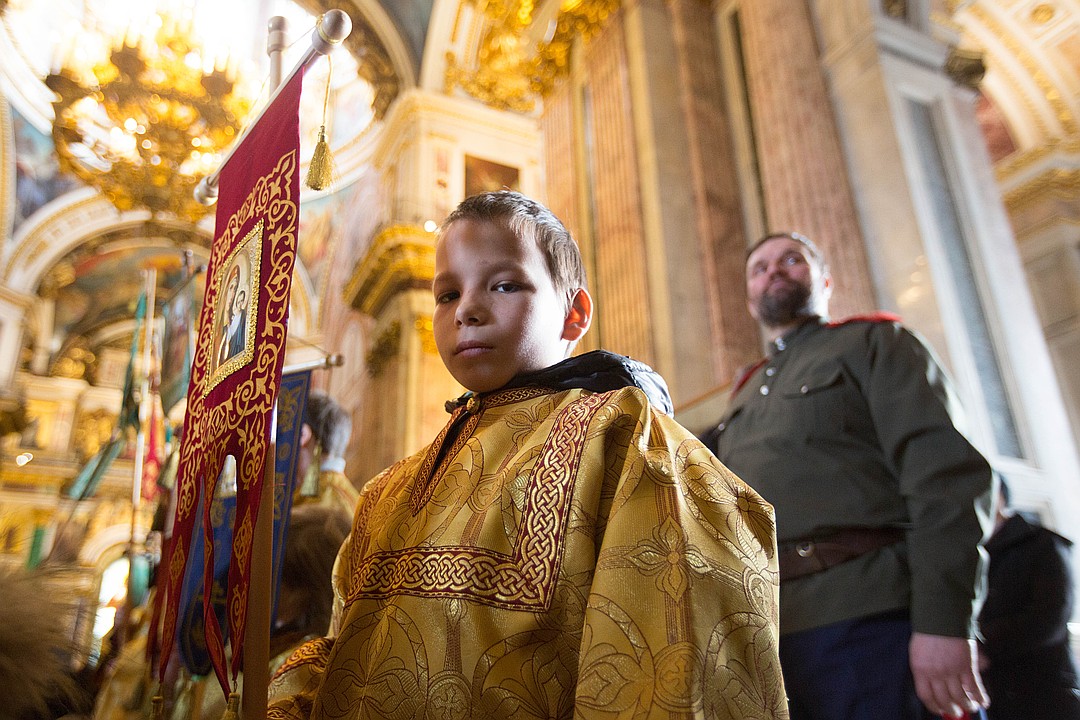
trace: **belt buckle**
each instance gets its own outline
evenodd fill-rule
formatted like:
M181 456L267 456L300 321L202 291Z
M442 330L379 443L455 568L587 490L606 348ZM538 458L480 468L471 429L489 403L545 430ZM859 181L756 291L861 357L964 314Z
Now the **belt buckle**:
M800 557L807 558L813 555L815 551L815 543L812 541L804 541L796 544L795 548L796 552Z

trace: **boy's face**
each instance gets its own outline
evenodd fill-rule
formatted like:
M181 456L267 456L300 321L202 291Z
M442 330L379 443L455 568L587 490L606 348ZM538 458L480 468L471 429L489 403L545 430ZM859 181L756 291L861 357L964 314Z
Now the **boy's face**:
M442 360L455 379L468 389L479 393L499 388L520 373L543 369L566 358L572 343L588 328L587 308L583 328L574 302L568 310L566 298L557 293L540 248L533 242L523 242L501 224L459 219L446 229L436 249L433 289L436 305L433 318L434 337Z

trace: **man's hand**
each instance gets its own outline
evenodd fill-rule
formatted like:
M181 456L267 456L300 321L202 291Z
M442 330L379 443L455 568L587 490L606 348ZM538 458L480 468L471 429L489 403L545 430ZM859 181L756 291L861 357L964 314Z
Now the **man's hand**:
M934 635L915 632L912 636L909 649L911 666L917 695L926 707L935 714L945 717L964 717L966 713L988 706L989 700L976 667L976 641L963 638Z

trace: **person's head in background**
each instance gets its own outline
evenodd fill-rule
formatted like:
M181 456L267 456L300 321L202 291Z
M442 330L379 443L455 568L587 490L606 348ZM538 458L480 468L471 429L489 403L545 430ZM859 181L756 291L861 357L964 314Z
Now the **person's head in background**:
M305 636L325 634L329 626L333 601L332 574L337 552L351 529L351 517L339 508L313 504L294 507L290 513L282 566L274 635L298 639Z
M746 286L749 312L762 328L768 340L773 340L810 317L828 317L828 303L832 289L832 279L823 255L817 245L805 236L795 232L769 233L748 250L746 265Z
M351 417L339 404L322 391L312 390L307 397L301 433L300 453L298 459L298 476L302 478L316 457L320 457L322 462L337 458L343 459L351 436L352 428ZM334 468L340 470L344 468Z
M469 390L483 392L499 388L519 374L542 370L568 357L577 341L587 332L591 321L592 303L579 250L570 233L548 209L516 191L496 191L466 198L443 223L437 241L433 290L436 305L433 318L434 335L441 358L455 379Z

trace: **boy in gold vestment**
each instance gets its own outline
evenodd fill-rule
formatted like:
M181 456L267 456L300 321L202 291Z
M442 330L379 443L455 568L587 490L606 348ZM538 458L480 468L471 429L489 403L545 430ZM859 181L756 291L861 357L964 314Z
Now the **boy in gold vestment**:
M364 488L352 528L335 567L336 606L328 637L306 644L289 659L271 684L269 718L569 718L616 717L787 718L787 711L777 653L777 576L772 509L672 418L664 381L642 364L604 351L568 357L590 324L592 309L579 252L568 232L548 210L519 194L505 191L467 198L443 224L436 250L433 327L439 352L450 373L470 391L449 405L450 421L428 447L382 472Z

